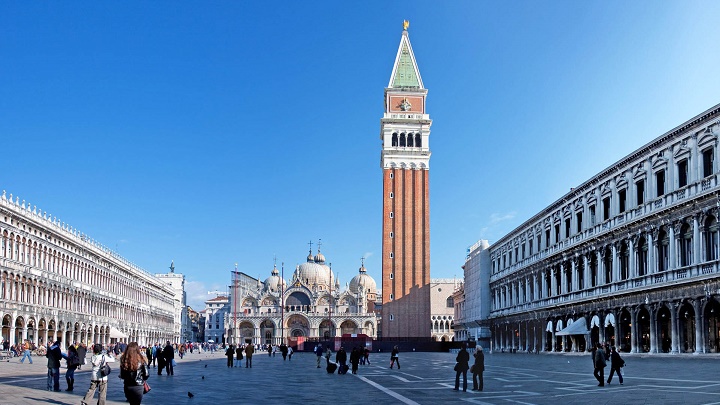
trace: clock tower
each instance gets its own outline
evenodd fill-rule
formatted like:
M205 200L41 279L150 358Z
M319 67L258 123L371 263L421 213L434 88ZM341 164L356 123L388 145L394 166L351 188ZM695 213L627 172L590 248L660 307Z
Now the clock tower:
M430 326L431 319L430 298L429 162L430 157L429 138L432 121L426 111L426 101L427 91L424 87L410 42L407 29L409 24L406 20L403 24L403 30L389 83L384 93L384 114L381 120L381 138L382 142L381 165L383 175L382 268L382 336L388 338L413 337L431 337Z

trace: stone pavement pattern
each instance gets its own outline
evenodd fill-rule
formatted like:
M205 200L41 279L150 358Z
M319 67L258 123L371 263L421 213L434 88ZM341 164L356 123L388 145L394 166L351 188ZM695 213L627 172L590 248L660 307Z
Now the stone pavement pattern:
M372 365L361 366L357 375L330 375L315 366L316 356L311 353L296 353L291 361L283 361L281 356L272 357L262 354L254 356L253 368L226 368L226 357L218 352L189 355L178 361L174 376L158 376L153 368L150 380L152 391L144 397L143 404L284 404L288 403L337 404L385 403L426 404L462 403L479 404L627 404L720 404L720 383L717 377L720 366L720 356L660 355L623 355L627 363L624 385L620 387L615 376L611 385L599 388L594 378L589 355L567 354L486 354L485 392L472 392L470 380L467 393L451 391L454 385L454 353L401 353L402 370L389 370L389 353L373 353L370 357ZM76 372L75 392L46 392L46 362L44 358L34 358L34 364L19 364L19 357L0 363L0 404L24 405L29 404L79 404L89 384L88 369ZM126 404L116 364L110 377L107 404L112 405ZM63 367L61 382L62 389L66 388ZM188 390L196 396L191 399L187 395Z

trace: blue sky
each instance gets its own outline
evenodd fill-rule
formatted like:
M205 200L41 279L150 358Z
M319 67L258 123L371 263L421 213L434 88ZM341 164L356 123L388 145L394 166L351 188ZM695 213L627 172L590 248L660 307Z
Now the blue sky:
M466 248L480 238L493 242L579 184L647 142L720 102L718 1L594 1L234 2L126 2L0 2L0 130L3 166L0 187L64 221L153 273L166 271L172 259L187 279L189 304L200 308L208 290L223 289L236 262L239 270L263 279L270 275L274 257L285 263L286 279L307 254L309 241L323 240L322 250L343 284L357 273L362 256L370 273L380 284L381 224L380 118L383 112L383 89L388 83L404 20L410 20L410 37L428 95L427 110L434 121L431 134L431 277L461 277Z

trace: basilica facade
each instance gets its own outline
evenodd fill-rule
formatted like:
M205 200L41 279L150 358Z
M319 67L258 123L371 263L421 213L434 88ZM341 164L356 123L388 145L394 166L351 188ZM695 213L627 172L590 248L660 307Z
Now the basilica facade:
M720 189L717 160L720 131L720 108L719 104L663 134L580 185L491 245L484 242L476 244L468 254L465 269L463 332L469 338L487 339L494 350L549 351L586 351L597 342L608 342L623 351L637 353L720 353L720 258L719 243Z
M239 279L232 280L229 309L225 316L226 334L230 343L239 344L250 342L257 344L276 344L292 342L325 340L349 334L364 334L373 338L377 337L377 319L373 308L378 295L375 280L367 274L363 264L358 273L343 288L319 249L314 257L311 251L305 262L296 267L289 281L284 280L280 271L275 266L269 277L263 282L259 280L253 285Z
M72 342L103 343L136 341L141 344L170 340L177 341L174 331L174 292L169 285L69 226L16 198L3 192L0 201L0 317L2 321L2 340L14 344L27 339L39 346L62 336L65 345Z

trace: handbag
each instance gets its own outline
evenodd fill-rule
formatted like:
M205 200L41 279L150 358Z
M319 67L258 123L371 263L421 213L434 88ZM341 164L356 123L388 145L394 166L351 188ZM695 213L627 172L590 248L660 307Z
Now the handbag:
M173 359L171 359L172 368L173 366L174 368L177 364L175 360Z
M100 377L106 377L110 374L112 370L105 360L105 358L103 355L103 361L101 365L100 364L99 373Z
M475 373L475 365L473 365L470 367L470 371L471 373Z
M150 385L146 382L148 381L144 381L143 384L143 392L144 394L148 393L151 389Z

